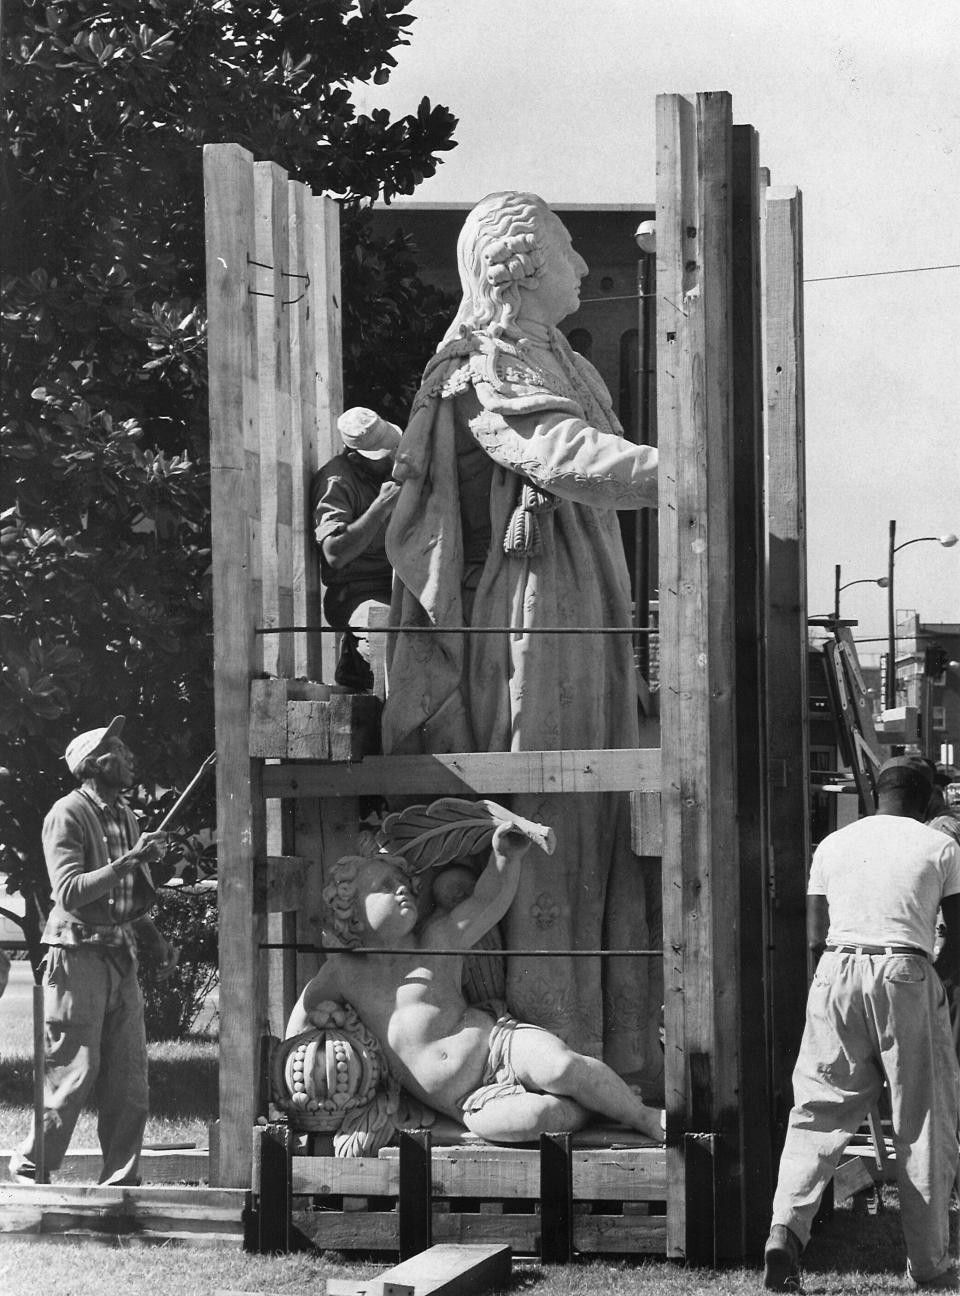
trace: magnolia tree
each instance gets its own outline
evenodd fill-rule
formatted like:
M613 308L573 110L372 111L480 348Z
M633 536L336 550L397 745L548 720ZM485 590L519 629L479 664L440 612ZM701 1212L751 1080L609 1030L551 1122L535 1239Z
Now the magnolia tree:
M419 281L407 240L375 241L366 214L372 200L410 193L452 145L454 117L423 99L415 116L359 115L351 101L351 83L386 80L414 20L399 0L83 0L43 3L7 3L4 42L3 476L0 485L0 767L0 870L27 901L26 933L32 952L50 899L39 839L43 814L69 783L61 755L71 734L124 712L140 762L140 799L153 823L213 745L202 145L233 140L342 202L345 385L348 401L374 405L402 420L411 390L451 306ZM193 843L209 841L200 830L213 814L211 797L200 798L188 825Z

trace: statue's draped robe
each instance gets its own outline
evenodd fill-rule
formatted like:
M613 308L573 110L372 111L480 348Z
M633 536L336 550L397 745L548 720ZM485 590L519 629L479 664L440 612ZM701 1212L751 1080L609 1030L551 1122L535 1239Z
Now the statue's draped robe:
M446 345L427 368L398 455L409 471L387 532L387 551L396 576L392 624L503 626L629 626L631 618L630 588L615 509L656 505L656 451L624 440L602 380L555 329L518 346L476 335ZM383 715L386 753L631 748L638 744L637 687L630 635L397 635L389 662L390 692ZM512 796L516 813L548 823L556 832L557 852L549 859L534 847L525 859L520 888L502 929L508 948L646 948L648 941L644 869L632 852L628 793L593 793ZM507 966L507 1002L516 1017L547 1027L580 1051L604 1058L620 1072L659 1077L655 1003L648 994L649 959L558 958L510 957ZM535 555L507 554L503 542L525 481L547 493L547 509L536 514L541 546Z

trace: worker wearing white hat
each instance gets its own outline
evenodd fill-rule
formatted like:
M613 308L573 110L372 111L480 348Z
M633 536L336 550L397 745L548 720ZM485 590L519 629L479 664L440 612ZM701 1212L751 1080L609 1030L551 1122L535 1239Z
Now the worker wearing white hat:
M362 632L355 637L356 646L365 661L370 657L364 632L373 610L389 608L393 573L385 554L384 535L400 486L392 477L401 430L371 409L358 406L345 410L336 423L345 448L318 471L312 484L311 499L315 538L320 549L324 615L333 628L359 627ZM339 675L338 682L357 683Z
M54 903L41 939L49 947L44 980L46 1064L44 1146L46 1167L53 1172L62 1164L81 1110L90 1096L96 1096L103 1166L100 1184L138 1184L138 1166L148 1109L147 1059L142 996L138 980L137 947L139 941L157 956L161 978L174 970L180 953L157 930L149 916L157 896L148 865L160 857L166 833L142 832L121 793L134 782L134 757L121 738L125 717L116 715L108 725L81 732L67 746L63 759L80 786L55 802L43 824L43 843ZM13 1153L8 1167L15 1182L32 1183L36 1176L36 1150L32 1133Z

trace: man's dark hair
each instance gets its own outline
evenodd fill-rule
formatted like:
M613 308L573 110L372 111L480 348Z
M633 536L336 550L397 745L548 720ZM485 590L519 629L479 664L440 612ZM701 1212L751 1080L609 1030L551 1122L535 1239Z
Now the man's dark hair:
M878 777L876 787L878 797L896 797L901 800L904 808L908 813L920 815L924 812L930 800L933 788L930 779L919 769L915 770L904 767L882 770Z
M75 770L74 775L78 781L83 782L89 779L96 777L98 773L97 760L103 754L102 750L88 755Z

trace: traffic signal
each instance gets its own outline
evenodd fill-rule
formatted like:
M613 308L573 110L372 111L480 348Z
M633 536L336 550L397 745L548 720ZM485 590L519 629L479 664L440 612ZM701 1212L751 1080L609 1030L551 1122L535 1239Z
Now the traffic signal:
M930 645L925 648L924 659L924 674L933 679L939 679L943 677L946 671L949 660L947 652L940 645Z

